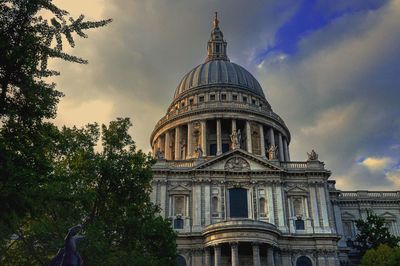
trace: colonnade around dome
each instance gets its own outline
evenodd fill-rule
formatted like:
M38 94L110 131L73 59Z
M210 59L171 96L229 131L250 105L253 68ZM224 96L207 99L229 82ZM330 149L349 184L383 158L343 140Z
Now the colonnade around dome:
M232 141L232 136L235 132L240 135L238 142L238 146L248 152L271 160L276 158L280 161L290 161L288 142L288 138L271 126L268 126L242 118L214 118L212 119L203 119L179 125L171 129L168 129L158 136L153 146L153 150L154 154L161 153L165 160L183 160L202 157L217 156L234 149ZM276 147L277 151L275 155L268 154L268 147Z

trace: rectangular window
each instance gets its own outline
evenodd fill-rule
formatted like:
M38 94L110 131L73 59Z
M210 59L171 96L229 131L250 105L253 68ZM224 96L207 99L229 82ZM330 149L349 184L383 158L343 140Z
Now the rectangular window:
M200 103L204 102L204 96L199 96L199 101Z
M181 102L181 107L184 107L185 106L185 102Z
M215 94L211 94L210 97L210 101L215 101Z
M247 194L247 190L243 188L230 188L229 191L230 217L233 218L248 218Z
M221 100L224 101L226 100L226 94L221 94Z
M217 152L217 145L215 144L210 144L209 146L210 154L211 156L215 156Z
M193 98L190 98L189 101L189 105L192 105L193 103Z
M243 101L243 102L247 102L247 97L245 96L242 97Z
M222 143L222 153L228 152L229 150L229 143Z
M220 44L216 44L216 53L219 53L220 51Z
M252 104L255 105L256 104L256 100L254 99L252 99Z
M235 101L237 101L238 98L236 94L233 94L232 96L232 100Z

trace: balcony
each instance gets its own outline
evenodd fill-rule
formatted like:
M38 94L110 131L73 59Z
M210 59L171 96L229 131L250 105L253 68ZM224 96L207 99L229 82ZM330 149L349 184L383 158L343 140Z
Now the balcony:
M193 114L197 112L208 111L212 110L215 111L229 111L238 112L249 111L260 115L269 117L279 122L282 126L286 127L284 122L278 115L273 112L266 106L259 106L252 104L234 101L212 101L206 102L185 106L168 113L162 118L158 122L155 127L155 131L162 126L172 119L177 118L184 115Z
M275 225L265 222L247 219L233 219L231 220L225 221L209 225L210 226L205 227L202 234L204 238L206 246L224 243L235 242L252 242L267 243L273 245L277 245L277 240L281 233Z

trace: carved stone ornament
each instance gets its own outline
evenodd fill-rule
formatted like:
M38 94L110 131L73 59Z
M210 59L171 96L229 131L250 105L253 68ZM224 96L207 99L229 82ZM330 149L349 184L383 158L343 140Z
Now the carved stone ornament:
M318 160L318 155L314 150L313 148L311 152L312 153L308 153L307 151L308 159L308 161L314 161Z
M250 166L248 162L244 159L240 157L233 157L226 162L225 166L225 170L232 171L246 171L250 170Z
M164 160L165 159L164 152L160 150L157 150L156 155L156 159L160 160Z
M277 160L277 146L273 145L271 145L267 151L268 152L268 156L269 160Z

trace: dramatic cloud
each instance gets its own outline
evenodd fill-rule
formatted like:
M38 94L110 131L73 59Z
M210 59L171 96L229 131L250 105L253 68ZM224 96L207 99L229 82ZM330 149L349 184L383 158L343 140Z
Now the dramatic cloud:
M384 170L389 168L390 167L394 164L394 160L390 158L386 157L380 158L368 157L360 162L360 164L366 167L371 171L373 172L380 171L384 171Z
M76 16L83 12L93 19L113 18L114 22L106 28L89 33L89 39L80 41L72 52L89 60L89 65L84 66L53 62L52 66L62 71L62 76L55 80L66 95L59 108L58 124L79 125L97 121L102 123L119 116L131 117L134 127L132 132L139 147L148 151L150 134L158 119L164 115L179 81L192 67L204 61L213 12L218 11L225 38L228 42L228 57L253 72L260 82L273 108L285 121L292 133L290 147L292 160L305 160L307 152L314 147L333 174L332 178L338 180L338 187L344 189L392 189L399 186L397 166L400 158L400 109L397 102L400 97L400 51L397 46L400 41L400 1L309 1L279 0L246 2L237 0L219 1L208 0L204 1L113 0L57 1ZM388 169L371 171L372 159L387 158L391 163Z

